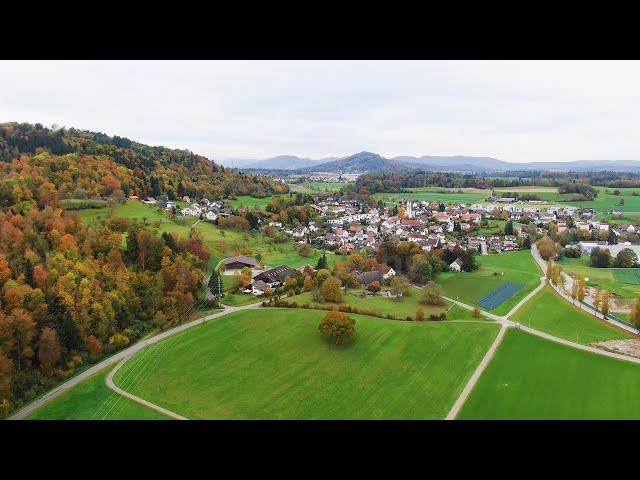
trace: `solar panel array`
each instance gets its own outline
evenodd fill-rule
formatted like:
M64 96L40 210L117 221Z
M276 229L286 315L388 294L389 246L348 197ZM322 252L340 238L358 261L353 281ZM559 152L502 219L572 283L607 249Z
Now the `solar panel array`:
M491 310L496 308L504 302L515 295L519 290L523 288L522 284L511 282L506 282L501 285L480 299L477 303L480 307Z

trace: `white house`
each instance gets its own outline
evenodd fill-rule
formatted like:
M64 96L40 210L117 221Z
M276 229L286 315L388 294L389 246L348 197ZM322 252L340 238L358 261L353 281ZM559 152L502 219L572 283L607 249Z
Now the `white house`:
M462 260L461 258L457 258L456 260L449 265L449 267L451 271L460 272L461 270L462 264Z

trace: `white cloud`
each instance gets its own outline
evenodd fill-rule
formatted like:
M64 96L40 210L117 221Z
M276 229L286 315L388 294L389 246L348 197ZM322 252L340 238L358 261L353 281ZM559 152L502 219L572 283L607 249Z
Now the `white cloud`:
M219 160L231 157L258 158L285 153L313 157L350 154L365 149L387 155L487 155L510 161L557 161L581 159L640 159L640 62L482 61L275 61L164 61L84 62L80 61L6 62L0 62L0 121L13 120L72 126L124 136L147 143L190 149Z

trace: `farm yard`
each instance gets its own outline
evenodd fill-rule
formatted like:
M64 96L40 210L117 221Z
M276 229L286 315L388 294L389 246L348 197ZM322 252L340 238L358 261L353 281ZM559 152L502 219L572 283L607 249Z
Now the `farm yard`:
M498 350L459 414L457 419L640 419L640 403L637 398L640 387L640 365L614 359L582 351L513 329L509 329Z
M492 313L503 316L540 283L540 277L542 273L528 250L516 251L477 257L480 267L476 272L444 272L438 276L437 282L442 285L444 295L450 298L462 301L468 304L477 304L482 299L509 282L522 285L523 287L492 309L486 308Z

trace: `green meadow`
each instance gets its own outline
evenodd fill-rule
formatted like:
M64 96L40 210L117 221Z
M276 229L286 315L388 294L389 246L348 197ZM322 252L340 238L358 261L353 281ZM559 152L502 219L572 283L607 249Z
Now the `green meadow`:
M139 420L170 419L163 414L120 396L108 388L105 383L105 379L112 368L106 368L80 383L72 389L46 404L27 417L30 420Z
M355 338L351 344L338 347L330 345L318 334L318 324L325 312L293 309L265 309L255 312L236 312L172 337L137 354L116 374L115 383L133 393L191 419L436 419L445 417L497 333L498 325L487 322L405 322L353 315L357 322ZM142 380L133 383L127 380L150 365L154 366Z
M550 334L565 339L579 343L587 344L610 340L614 340L634 338L631 334L589 314L574 306L554 292L548 285L527 302L515 313L511 319L524 325Z
M640 391L640 365L582 351L513 329L509 329L496 353L479 380L457 418L462 419L624 419L640 419L640 403L637 396Z
M523 288L512 297L490 312L500 316L509 312L518 302L539 285L542 273L533 259L529 250L520 250L518 251L508 252L476 257L480 266L478 270L473 272L443 272L437 277L437 282L442 284L444 296L473 305L484 296L508 281L523 284Z
M600 268L589 267L589 255L583 255L578 258L568 258L564 257L559 260L559 264L563 267L563 271L571 275L582 274L587 278L587 285L602 288L624 299L632 299L640 295L640 285L627 284L620 281L616 276L616 271L628 269ZM618 273L618 275L624 275L629 273Z

